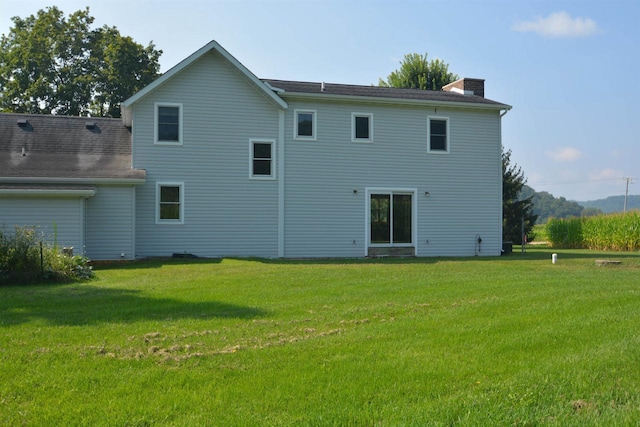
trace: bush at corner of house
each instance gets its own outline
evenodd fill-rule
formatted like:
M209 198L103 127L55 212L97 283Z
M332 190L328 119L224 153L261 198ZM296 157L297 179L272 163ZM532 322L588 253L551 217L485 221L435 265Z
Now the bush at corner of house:
M45 264L43 279L56 282L67 282L91 279L94 275L92 268L89 264L90 260L86 257L79 255L71 256L67 255L52 247L48 247L43 251L44 266Z
M83 256L69 256L62 253L59 247L44 242L44 235L37 227L27 226L23 227L15 227L14 233L10 234L0 232L0 284L42 282L67 282L91 279L94 274L87 258Z

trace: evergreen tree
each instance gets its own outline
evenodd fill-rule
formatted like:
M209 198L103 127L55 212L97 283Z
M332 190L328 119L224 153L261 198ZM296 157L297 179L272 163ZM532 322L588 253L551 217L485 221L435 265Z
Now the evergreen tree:
M503 147L502 156L503 186L503 241L511 241L516 244L521 244L523 239L522 230L524 223L524 233L527 237L527 241L533 241L535 235L531 232L538 216L533 214L532 194L527 197L523 197L522 190L526 183L526 179L521 168L515 164L511 165L511 149L505 152Z

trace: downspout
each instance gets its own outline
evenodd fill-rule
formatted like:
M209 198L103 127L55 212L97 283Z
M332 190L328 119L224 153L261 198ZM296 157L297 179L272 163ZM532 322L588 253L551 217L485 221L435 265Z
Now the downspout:
M284 258L285 254L285 240L284 236L285 232L284 228L285 226L285 138L284 140L285 129L284 125L285 111L281 109L278 112L278 176L278 254L278 258Z
M500 208L498 218L499 216L499 232L500 250L499 254L502 254L503 226L503 187L502 182L503 178L502 173L502 152L503 148L502 141L502 118L509 112L511 108L509 107L504 110L500 115L499 125L500 151L500 181L501 183L499 193L499 204Z

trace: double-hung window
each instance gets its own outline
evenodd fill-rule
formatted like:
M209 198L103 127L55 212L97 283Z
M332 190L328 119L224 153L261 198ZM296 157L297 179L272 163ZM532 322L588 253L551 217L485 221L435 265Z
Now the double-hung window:
M155 103L155 122L154 135L155 133L154 143L158 144L173 145L181 145L183 141L182 137L183 133L182 104L170 103Z
M450 151L449 124L449 119L445 117L428 117L428 151L436 153L447 153Z
M317 112L314 110L294 110L294 139L301 140L310 140L315 141L317 138Z
M352 113L352 142L373 142L373 114L367 113Z
M264 140L252 139L250 142L250 178L257 179L275 179L275 141L271 140Z
M184 183L180 182L156 182L156 223L161 224L184 224Z

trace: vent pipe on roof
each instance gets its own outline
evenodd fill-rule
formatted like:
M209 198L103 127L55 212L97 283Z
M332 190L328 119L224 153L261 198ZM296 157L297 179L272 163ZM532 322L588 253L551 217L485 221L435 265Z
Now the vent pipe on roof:
M25 147L22 147L22 155L23 157L26 156L26 152Z
M321 85L321 92L324 92L325 90L325 82L322 82Z

